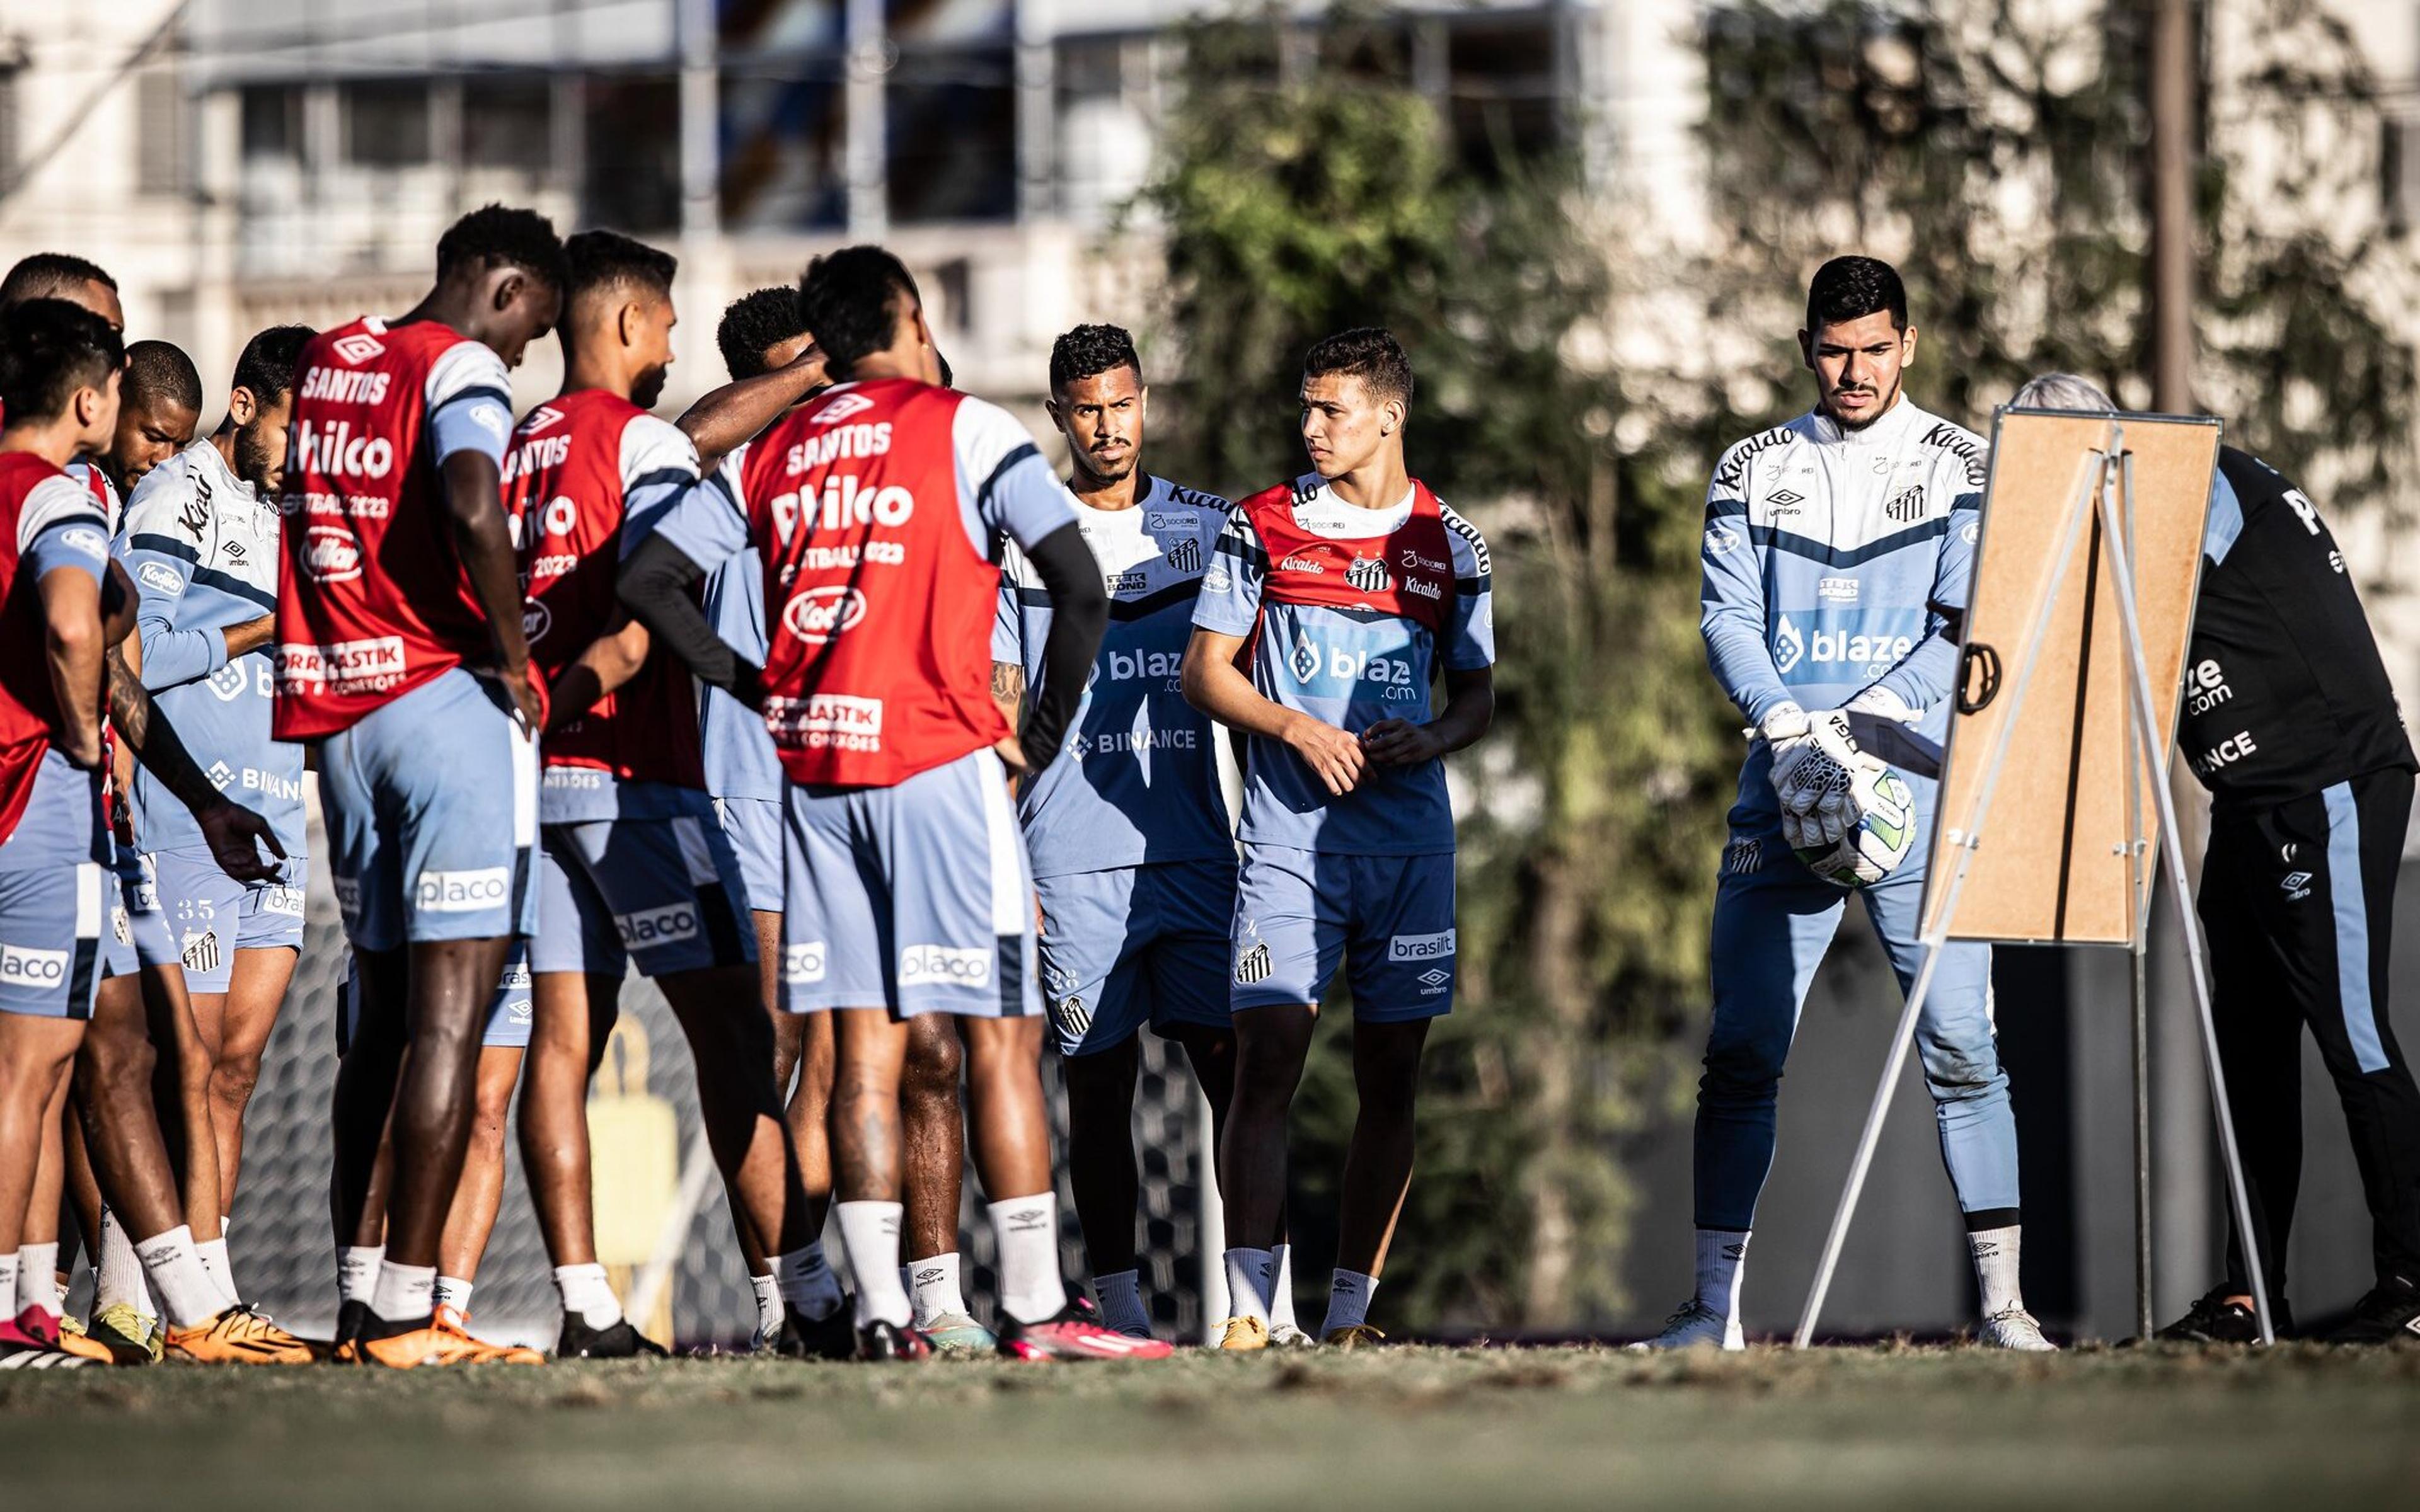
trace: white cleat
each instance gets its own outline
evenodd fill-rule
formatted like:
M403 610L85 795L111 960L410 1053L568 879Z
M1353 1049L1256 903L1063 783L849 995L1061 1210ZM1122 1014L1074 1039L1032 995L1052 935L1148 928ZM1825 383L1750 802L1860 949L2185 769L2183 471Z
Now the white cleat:
M1273 1348L1306 1349L1315 1347L1318 1341L1295 1324L1287 1324L1273 1328L1269 1336L1269 1346Z
M1984 1319L1978 1342L1984 1347L2029 1352L2056 1352L2057 1347L2045 1336L2038 1320L2021 1305L2008 1308Z
M1625 1346L1629 1352L1649 1352L1705 1347L1732 1351L1745 1350L1744 1335L1736 1319L1727 1319L1698 1298L1693 1298L1667 1319L1663 1331L1655 1337Z

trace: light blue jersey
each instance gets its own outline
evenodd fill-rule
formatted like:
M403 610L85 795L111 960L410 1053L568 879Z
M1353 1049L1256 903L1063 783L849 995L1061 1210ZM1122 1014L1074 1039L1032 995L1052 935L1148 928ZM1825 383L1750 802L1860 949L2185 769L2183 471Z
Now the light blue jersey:
M133 491L113 548L137 586L142 679L206 775L231 799L264 815L290 859L306 855L302 746L271 739L272 668L269 644L229 661L223 631L275 611L281 519L273 501L261 500L226 465L217 447L205 438L151 471ZM190 810L147 768L138 767L132 795L134 825L144 849L154 854L207 847Z
M699 709L703 764L709 793L715 796L779 803L785 778L763 717L721 688L702 687ZM762 667L768 653L763 599L763 566L758 551L752 546L708 573L704 585L704 610L721 639L750 662Z
M1070 493L1080 530L1102 570L1110 601L1109 622L1087 688L1070 725L1063 758L1050 764L1021 795L1020 811L1036 877L1045 877L1179 860L1233 859L1233 845L1216 764L1216 725L1184 700L1179 674L1201 584L1230 507L1227 501L1145 477L1133 508L1112 511L1086 507ZM1047 594L1028 560L1012 546L1005 550L992 651L994 662L1022 665L1029 686L1039 683L1052 612Z
M1936 743L1946 733L1959 647L1939 607L1962 609L1966 600L1986 476L1985 446L1978 437L1902 399L1866 429L1847 432L1816 412L1733 445L1721 459L1710 486L1702 550L1701 627L1715 679L1752 724L1786 701L1811 712L1838 708L1871 686L1887 689L1922 717L1916 728ZM1770 749L1759 740L1742 770L1731 826L1735 838L1778 834L1778 810L1769 778Z

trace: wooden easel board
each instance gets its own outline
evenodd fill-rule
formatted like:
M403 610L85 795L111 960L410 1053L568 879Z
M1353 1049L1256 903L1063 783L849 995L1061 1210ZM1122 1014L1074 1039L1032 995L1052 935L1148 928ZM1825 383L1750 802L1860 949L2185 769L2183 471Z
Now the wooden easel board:
M2063 581L2050 581L2080 486L2109 442L2112 416L2002 409L1995 415L1990 473L1963 635L1966 649L1988 647L2000 660L1998 691L1974 714L1953 705L1924 903L1925 930L1937 925L1999 731L2014 710L2017 721L1947 936L1963 939L2131 944L2139 914L2130 891L2127 849L2133 833L2126 782L2135 781L2143 830L2156 841L2156 808L2138 764L2129 772L2127 667L2121 616L2096 508L2086 522ZM2128 415L2116 417L2131 464L2132 558L2151 691L2155 749L2164 773L2174 735L2220 431L2215 419ZM2020 710L2014 694L2033 626L2047 615L2047 629ZM1962 659L1967 698L1980 693L1977 656ZM2141 874L2151 875L2156 855L2147 850Z

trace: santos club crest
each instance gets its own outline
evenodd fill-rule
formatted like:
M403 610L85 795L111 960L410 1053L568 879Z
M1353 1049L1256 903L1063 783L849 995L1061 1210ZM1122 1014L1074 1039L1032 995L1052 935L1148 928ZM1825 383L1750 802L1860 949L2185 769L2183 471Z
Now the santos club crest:
M1391 585L1390 575L1382 558L1357 557L1348 567L1345 575L1348 584L1357 591L1368 594L1379 594L1387 592Z

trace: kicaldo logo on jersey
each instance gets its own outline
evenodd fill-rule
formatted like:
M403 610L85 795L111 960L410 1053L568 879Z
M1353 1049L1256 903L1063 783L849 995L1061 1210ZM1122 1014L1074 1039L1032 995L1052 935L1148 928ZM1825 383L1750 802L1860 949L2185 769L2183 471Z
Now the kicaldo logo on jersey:
M44 989L64 985L70 969L70 951L38 949L0 943L0 985Z
M681 943L694 938L701 933L701 922L696 906L689 902L613 916L624 949L634 951L649 948Z
M900 951L897 977L899 986L949 985L981 988L991 982L994 950L983 948L952 948L936 945L912 945Z
M1395 935L1389 938L1388 960L1398 962L1434 961L1450 958L1456 953L1456 930L1450 929L1439 933L1411 935Z
M405 652L400 637L380 637L325 644L282 643L277 648L276 682L279 688L289 692L329 690L339 692L380 691L400 680L405 672Z
M325 584L357 580L363 574L362 553L359 543L349 531L338 527L314 526L306 530L302 554L302 565L313 579Z
M357 434L350 421L316 424L305 419L293 424L290 458L298 471L332 478L384 479L392 472L395 462L395 444L386 438Z
M510 868L500 867L467 871L423 871L414 884L414 905L419 911L444 913L474 912L506 906L510 893Z
M782 612L783 625L798 639L811 644L822 644L854 627L862 621L869 608L866 595L853 587L829 586L807 590L788 600Z
M1908 655L1915 643L1912 637L1830 631L1817 626L1810 639L1792 617L1784 615L1776 628L1773 649L1776 670L1786 674L1803 662L1820 665L1851 665L1877 675Z

